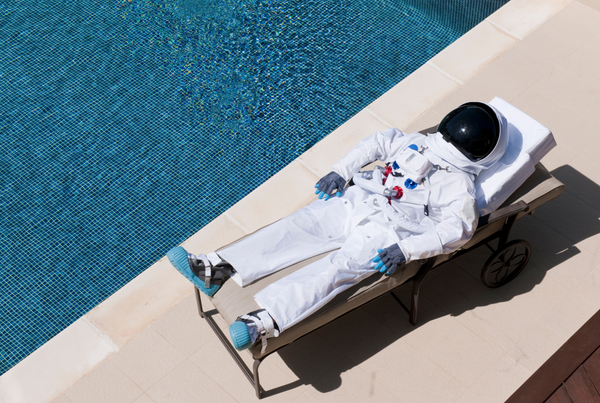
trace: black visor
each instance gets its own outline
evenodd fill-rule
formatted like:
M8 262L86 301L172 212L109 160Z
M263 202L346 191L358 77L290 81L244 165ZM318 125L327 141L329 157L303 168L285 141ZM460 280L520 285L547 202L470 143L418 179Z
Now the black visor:
M438 130L446 141L452 144L471 161L478 161L486 157L492 152L498 141L500 130L500 125L497 117L494 111L486 104L477 102L471 102L462 105L445 116L438 128Z

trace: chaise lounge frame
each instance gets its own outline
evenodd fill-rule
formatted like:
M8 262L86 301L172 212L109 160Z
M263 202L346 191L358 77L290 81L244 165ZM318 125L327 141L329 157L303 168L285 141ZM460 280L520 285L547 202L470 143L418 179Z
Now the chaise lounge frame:
M228 325L241 315L259 308L252 298L258 291L282 277L326 255L322 254L298 263L272 275L266 277L242 289L231 281L225 283L222 288L211 300L216 310L204 311L200 291L194 287L199 315L205 319L254 388L258 399L264 397L266 393L260 385L259 374L259 366L266 357L298 339L373 300L389 293L408 314L410 323L416 326L420 288L423 281L432 270L437 269L447 262L485 244L493 253L483 266L481 274L481 281L489 287L499 287L514 279L527 265L531 252L531 247L527 241L519 240L507 241L514 223L525 215L532 214L538 207L560 195L564 189L564 185L550 174L539 162L535 167L535 172L511 196L498 210L480 218L476 232L470 241L454 253L411 262L391 276L375 274L342 293L312 316L282 333L279 337L270 340L267 349L262 355L260 343L255 343L249 350L254 360L251 371L213 318L219 312ZM409 309L393 292L408 281L412 281L412 293ZM436 127L420 132L424 134L434 132ZM490 244L497 239L497 244L495 248Z

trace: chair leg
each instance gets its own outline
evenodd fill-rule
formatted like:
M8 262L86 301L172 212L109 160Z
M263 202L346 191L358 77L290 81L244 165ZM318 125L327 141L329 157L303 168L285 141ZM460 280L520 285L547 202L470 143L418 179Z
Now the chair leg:
M421 283L434 266L437 259L434 257L427 260L427 261L421 268L418 272L413 279L411 301L410 318L409 320L411 324L416 325L417 320L418 306L419 295L420 287Z
M411 301L411 305L410 314L409 320L412 325L416 325L417 321L418 307L419 292L420 286L420 282L413 282Z
M254 361L252 373L237 351L219 327L212 317L212 314L206 314L202 308L200 292L195 286L195 291L199 315L206 320L208 324L239 367L250 382L254 386L258 399L262 398L263 392L259 382L258 367L262 361L266 356Z
M201 292L197 289L199 288L194 287L197 305L199 316L204 319L205 317L204 311L203 311L200 293Z
M502 229L500 232L498 243L498 250L502 249L507 242L509 234L515 222L518 214L514 214L506 219Z
M253 364L253 371L254 385L257 398L260 399L262 398L262 391L260 385L258 369L262 361L262 359L256 359Z

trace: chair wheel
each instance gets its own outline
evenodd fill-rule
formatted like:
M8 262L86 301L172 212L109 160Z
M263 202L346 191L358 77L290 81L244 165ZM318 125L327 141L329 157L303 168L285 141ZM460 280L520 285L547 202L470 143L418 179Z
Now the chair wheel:
M527 241L521 240L515 240L506 243L504 247L494 252L483 266L480 277L483 284L490 288L494 288L502 286L511 281L518 276L528 263L531 253L531 246Z

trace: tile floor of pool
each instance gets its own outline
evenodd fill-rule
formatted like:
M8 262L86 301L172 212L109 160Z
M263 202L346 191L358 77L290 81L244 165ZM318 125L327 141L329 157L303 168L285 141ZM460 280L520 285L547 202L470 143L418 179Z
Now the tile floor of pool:
M533 245L533 254L526 270L513 282L499 289L487 289L478 280L480 267L490 253L480 248L432 275L422 289L418 325L411 327L405 314L390 296L377 299L268 357L259 368L264 389L277 391L264 401L307 402L313 401L444 402L503 402L600 307L600 136L596 134L600 119L600 0L513 0L391 90L189 240L183 246L194 252L212 250L283 216L312 200L310 189L319 176L361 138L388 125L410 131L431 126L461 102L502 97L551 129L559 145L541 161L567 187L564 193L515 225L510 239L524 238ZM0 402L49 401L60 403L256 402L254 390L206 323L197 314L192 288L163 258L146 272L0 378ZM271 195L276 193L285 195L276 205Z

